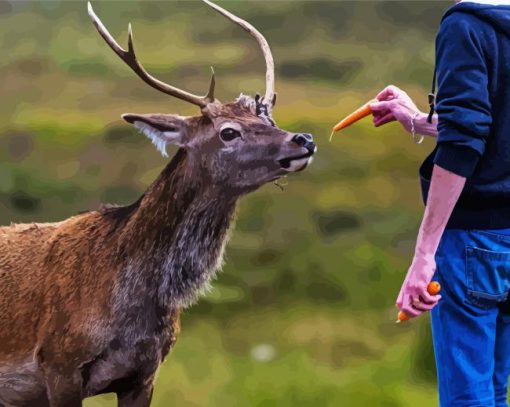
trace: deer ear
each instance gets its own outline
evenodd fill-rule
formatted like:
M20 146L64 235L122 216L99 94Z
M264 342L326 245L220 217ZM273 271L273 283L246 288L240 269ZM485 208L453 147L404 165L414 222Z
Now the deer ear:
M186 144L185 140L187 127L186 118L177 115L157 114L151 114L141 115L128 113L121 115L123 119L132 124L142 133L148 137L164 157L168 157L166 146L172 144L182 147Z

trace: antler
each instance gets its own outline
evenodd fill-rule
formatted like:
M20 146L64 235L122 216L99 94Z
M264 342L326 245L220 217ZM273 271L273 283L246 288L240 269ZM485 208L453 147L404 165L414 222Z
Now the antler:
M203 108L205 108L207 104L215 101L214 95L215 81L214 70L213 70L208 92L205 96L198 96L167 84L157 79L148 73L138 61L134 50L131 24L129 24L128 33L128 51L124 50L115 40L95 13L90 2L88 2L88 12L98 32L110 47L137 75L150 86L160 91Z
M275 73L273 56L267 41L263 35L254 27L249 23L208 0L202 0L207 4L226 17L240 26L255 38L259 45L263 53L266 64L266 92L263 101L273 106L275 102Z

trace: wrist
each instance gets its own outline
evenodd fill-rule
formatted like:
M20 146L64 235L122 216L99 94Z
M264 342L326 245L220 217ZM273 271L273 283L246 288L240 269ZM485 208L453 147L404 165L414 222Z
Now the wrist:
M432 123L428 123L427 119L428 115L420 111L416 115L415 120L414 118L414 123L416 134L435 137L437 136L437 126L435 118L433 119Z
M415 248L414 258L413 261L418 261L423 264L423 263L428 264L434 264L435 262L435 255L436 249L431 247L428 247L424 245Z

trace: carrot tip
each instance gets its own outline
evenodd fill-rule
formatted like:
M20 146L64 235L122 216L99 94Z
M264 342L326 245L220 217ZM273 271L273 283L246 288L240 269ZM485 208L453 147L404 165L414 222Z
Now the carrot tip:
M333 130L331 133L329 140L330 143L332 140L333 135L335 131Z

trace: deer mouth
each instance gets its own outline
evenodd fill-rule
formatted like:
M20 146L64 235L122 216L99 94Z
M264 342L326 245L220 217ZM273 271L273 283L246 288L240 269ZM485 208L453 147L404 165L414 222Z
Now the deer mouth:
M312 161L313 157L312 157L316 150L316 146L313 150L308 150L307 153L303 154L299 156L291 157L284 158L279 160L278 161L282 169L289 172L296 172L304 170Z

